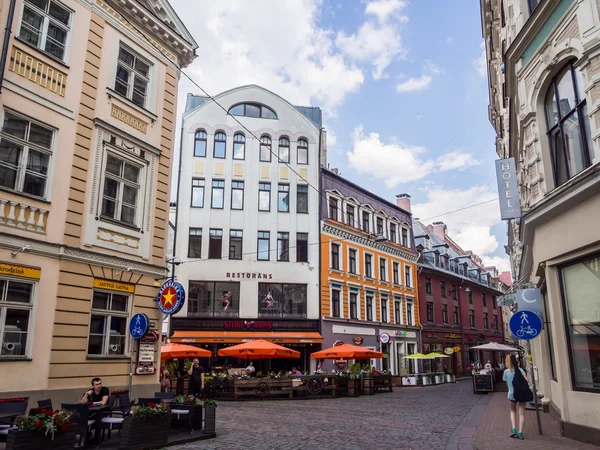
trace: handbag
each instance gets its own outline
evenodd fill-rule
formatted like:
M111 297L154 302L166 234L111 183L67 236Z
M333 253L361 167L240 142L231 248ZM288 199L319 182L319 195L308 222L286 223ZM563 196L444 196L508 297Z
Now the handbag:
M514 376L512 381L513 387L513 396L516 401L520 403L532 401L534 397L532 392L529 386L527 381L521 372L520 368L515 368Z

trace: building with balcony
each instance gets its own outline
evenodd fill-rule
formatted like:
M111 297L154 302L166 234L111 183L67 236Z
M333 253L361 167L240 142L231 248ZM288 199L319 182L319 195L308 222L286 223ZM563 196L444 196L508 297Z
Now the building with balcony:
M5 3L0 13L1 27L11 31L5 38L0 105L0 366L0 397L28 396L30 404L41 398L71 402L99 375L111 390L128 387L132 341L128 335L129 318L136 313L144 313L156 323L161 318L154 299L157 293L156 278L164 277L171 167L179 67L185 67L195 58L196 43L166 0L93 1L18 0ZM139 351L134 347L134 397L155 392L158 385L159 346L155 344L154 361L138 361ZM160 327L154 326L153 336L160 334Z
M587 442L600 443L600 310L597 294L600 287L600 243L595 225L600 219L600 108L600 22L599 3L594 0L481 0L482 29L486 45L489 80L489 118L496 132L496 151L500 158L515 157L522 216L509 222L509 249L516 288L525 285L540 288L545 300L544 330L532 343L533 357L539 378L538 387L544 395L543 401L556 420L560 422L564 435Z
M410 197L406 194L399 195L395 205L338 175L336 170L321 168L321 188L325 196L321 198L321 325L325 348L340 342L360 345L383 352L385 358L370 363L378 368L389 370L396 375L406 372L414 372L414 367L402 357L419 351L420 316L416 274L417 253L415 253L411 220ZM344 367L343 362L324 362L324 368L339 370Z
M220 105L203 97L188 95L183 124L176 219L175 256L180 264L175 267L176 279L187 288L187 305L171 322L171 341L198 344L213 350L215 357L219 348L249 339L262 338L289 345L303 353L299 365L305 370L311 365L310 354L322 340L319 331L319 177L320 158L326 155L320 108L294 106L279 96L259 86L242 86L215 96ZM291 367L289 362L273 361L274 368L281 363Z
M488 342L504 342L502 310L497 306L496 297L503 293L497 270L493 267L484 267L482 260L471 252L464 251L447 235L447 227L440 221L428 226L415 219L413 223L416 248L419 254L418 282L422 331L423 353L435 352L448 354L450 358L438 359L433 363L434 367L425 367L434 371L443 371L443 366L457 374L470 373L470 364L479 362L482 366L488 361L502 363L502 355L491 352L471 350L471 347Z

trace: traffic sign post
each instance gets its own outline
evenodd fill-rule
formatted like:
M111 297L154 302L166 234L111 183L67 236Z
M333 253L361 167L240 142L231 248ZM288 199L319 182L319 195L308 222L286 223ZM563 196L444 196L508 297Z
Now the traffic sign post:
M130 333L131 337L130 364L129 383L129 392L131 396L132 394L133 361L135 350L135 341L145 336L150 328L150 321L147 315L142 313L138 313L133 316L130 321L129 328Z
M512 334L518 338L527 341L527 352L533 391L538 429L539 435L543 434L542 429L538 401L531 349L530 341L539 335L542 329L542 319L535 313L528 310L520 310L512 316L509 322L509 326Z

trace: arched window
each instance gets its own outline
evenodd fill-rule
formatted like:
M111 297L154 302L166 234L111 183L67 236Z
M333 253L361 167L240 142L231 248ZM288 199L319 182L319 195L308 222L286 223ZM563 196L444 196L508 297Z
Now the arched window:
M237 133L234 135L233 152L233 159L239 159L243 160L245 157L245 136L241 133Z
M298 164L308 164L308 142L306 139L302 138L297 141L297 160Z
M260 151L260 161L269 162L271 161L271 150L272 142L270 136L266 135L261 136Z
M199 130L195 132L194 149L194 156L199 157L206 157L207 139L207 133L203 130Z
M289 138L285 137L280 137L279 142L278 155L280 162L289 163L290 153L290 143Z
M273 110L266 106L260 104L252 103L242 103L233 106L229 109L228 113L231 115L244 116L249 117L271 119L277 119L277 115Z
M223 159L226 157L226 135L222 131L218 131L220 132L215 133L214 140L214 146L213 157Z
M545 98L545 109L549 143L555 186L559 186L592 164L593 156L593 150L583 82L582 74L570 63L554 77Z

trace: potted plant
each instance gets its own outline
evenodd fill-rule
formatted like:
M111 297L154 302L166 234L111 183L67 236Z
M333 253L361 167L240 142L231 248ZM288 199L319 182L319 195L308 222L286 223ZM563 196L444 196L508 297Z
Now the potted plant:
M360 395L360 375L361 369L360 364L354 363L349 368L350 373L348 383L348 396L352 397L356 397Z
M16 450L59 449L61 450L72 449L75 439L75 430L72 423L70 412L63 410L49 410L37 408L27 416L20 417L16 423L18 428L9 430L6 442L6 450Z
M141 450L147 448L154 448L158 446L163 446L167 444L171 421L170 407L163 402L158 404L150 403L146 406L134 406L132 409L132 415L126 416L120 434L119 450Z
M455 381L455 376L451 370L447 369L445 373L446 382L450 383L454 383Z
M179 395L174 397L173 401L171 404L171 409L189 409L191 416L190 420L191 420L192 429L197 430L202 429L202 404L200 400L192 395ZM205 381L206 384L206 378Z
M204 401L204 410L205 420L204 429L204 433L209 434L216 434L216 415L217 401L208 399Z

